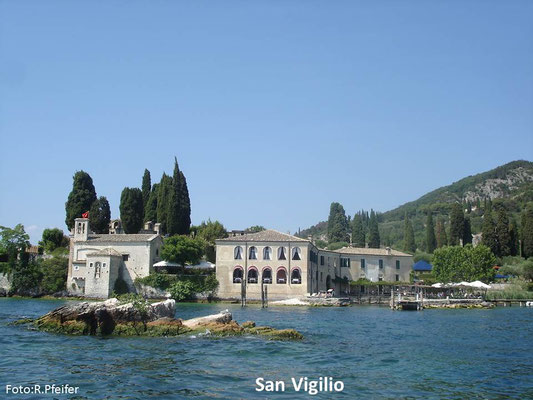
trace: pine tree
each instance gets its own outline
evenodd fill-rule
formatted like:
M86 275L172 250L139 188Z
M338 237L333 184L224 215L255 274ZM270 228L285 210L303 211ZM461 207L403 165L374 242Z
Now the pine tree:
M463 247L467 244L472 244L472 239L471 222L469 217L465 215L464 219L463 238L462 237Z
M180 224L181 220L182 207L181 203L182 199L182 186L181 179L182 175L180 172L179 167L177 162L177 158L175 158L175 162L172 180L172 184L169 198L168 203L167 228L167 233L171 235L181 234L181 228Z
M121 193L120 208L120 216L124 232L128 234L134 234L139 232L143 224L143 204L142 191L138 188L131 188L125 187Z
M416 247L413 228L410 220L407 213L405 213L404 222L405 220L404 227L404 249L406 252L413 253L416 251Z
M355 214L352 221L352 243L354 247L360 247L364 248L366 244L365 241L365 234L363 226L362 219L360 214Z
M170 197L172 189L172 178L167 175L164 172L158 187L157 194L157 219L156 217L157 222L161 223L161 229L163 233L167 233L167 221L169 210Z
M142 180L142 186L143 204L145 209L148 202L151 192L151 186L152 188L151 181L151 176L149 170L145 169L144 174Z
M372 209L370 213L369 224L369 230L368 247L371 248L380 248L380 236L379 232L378 221L376 213L375 213Z
M91 230L96 233L101 234L107 234L109 231L109 226L111 215L109 203L106 197L102 196L95 200L91 206L89 214L89 222Z
M511 251L512 241L511 236L509 230L509 219L506 210L502 207L497 210L497 217L495 230L497 238L498 244L498 254L494 253L499 257L507 256L511 255Z
M159 184L154 184L144 208L144 222L150 221L157 222L157 208L158 190Z
M344 208L340 203L334 202L330 204L330 211L328 219L328 239L329 243L342 242L348 242L349 240L348 232L349 228Z
M492 217L492 213L485 213L483 217L482 232L482 243L491 249L491 250L495 255L499 254L498 242L498 238L496 232L496 226Z
M440 218L438 221L437 219L436 229L436 233L437 247L440 248L448 245L448 243L446 231L444 223Z
M73 189L69 194L68 199L65 205L66 213L66 218L65 222L70 231L73 227L75 218L81 218L82 214L90 210L92 203L97 199L95 188L93 184L93 181L89 174L83 171L77 171L73 178Z
M526 258L533 257L533 205L529 204L523 213L522 224L522 230L521 234L522 240L522 256Z
M460 244L460 240L463 239L464 227L464 215L462 207L460 203L454 203L451 210L450 219L450 231L449 244L453 246Z
M434 225L431 211L429 211L427 215L426 226L426 251L430 253L433 253L437 246L437 242L435 234L435 229Z

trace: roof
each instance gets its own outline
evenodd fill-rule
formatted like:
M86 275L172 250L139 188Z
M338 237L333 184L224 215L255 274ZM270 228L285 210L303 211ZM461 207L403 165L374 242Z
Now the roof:
M309 240L303 239L292 235L279 232L275 230L265 230L260 232L228 237L229 238L219 239L216 241L232 242L236 241L263 242L286 242L290 241L295 242L310 242Z
M115 250L111 248L105 248L107 249L102 249L97 251L93 253L88 254L88 256L115 256L122 257L122 255L118 252Z
M421 260L416 263L412 267L414 271L431 271L432 269L432 265L423 260Z
M342 254L350 254L365 255L388 256L404 256L411 257L411 255L406 253L401 252L393 249L381 248L371 248L349 247L344 247L335 251Z
M158 234L149 233L151 234L92 234L88 235L87 241L94 242L147 242L151 241L156 238Z

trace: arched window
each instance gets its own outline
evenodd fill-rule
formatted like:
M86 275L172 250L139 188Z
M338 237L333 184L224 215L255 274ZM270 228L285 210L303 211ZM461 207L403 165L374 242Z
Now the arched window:
M271 248L267 246L263 250L263 259L266 260L271 260Z
M278 260L286 260L285 249L284 247L279 247L278 250Z
M248 278L247 276L248 283L253 284L259 283L258 282L258 272L256 268L254 267L250 267L248 270Z
M236 246L234 249L234 259L242 259L242 247L240 246Z
M242 267L238 266L234 268L233 275L233 283L241 283L243 278L243 271Z
M301 284L301 274L299 269L296 268L291 271L291 283L294 284Z
M267 267L263 269L262 275L262 279L263 283L267 284L271 284L272 282L272 272L271 268Z
M255 246L251 246L249 250L249 259L257 259L257 250Z
M294 247L292 250L292 260L301 260L300 253L301 252L299 247Z
M276 282L279 284L286 284L287 282L287 274L285 268L281 267L279 268L278 268L276 276Z

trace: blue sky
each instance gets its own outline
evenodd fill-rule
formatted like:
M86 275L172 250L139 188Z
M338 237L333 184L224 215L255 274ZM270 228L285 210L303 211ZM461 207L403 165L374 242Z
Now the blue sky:
M110 199L113 219L117 217L122 187L140 186L144 168L151 170L153 183L159 180L163 171L171 173L175 155L187 178L191 197L193 224L209 218L219 220L232 230L258 224L283 231L302 229L327 218L330 202L339 200L350 214L361 208L385 211L459 179L517 159L533 160L533 2L529 1L220 1L4 1L0 1L0 180L0 225L24 224L35 243L45 227L64 227L64 206L76 170L86 170L93 178L97 193Z

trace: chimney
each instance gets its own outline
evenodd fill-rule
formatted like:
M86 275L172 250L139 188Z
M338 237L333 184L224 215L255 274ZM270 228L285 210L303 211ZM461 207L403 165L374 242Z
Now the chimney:
M154 229L157 234L160 235L161 235L161 223L155 223L154 225Z
M387 256L388 255L392 255L392 252L390 247L386 247Z

